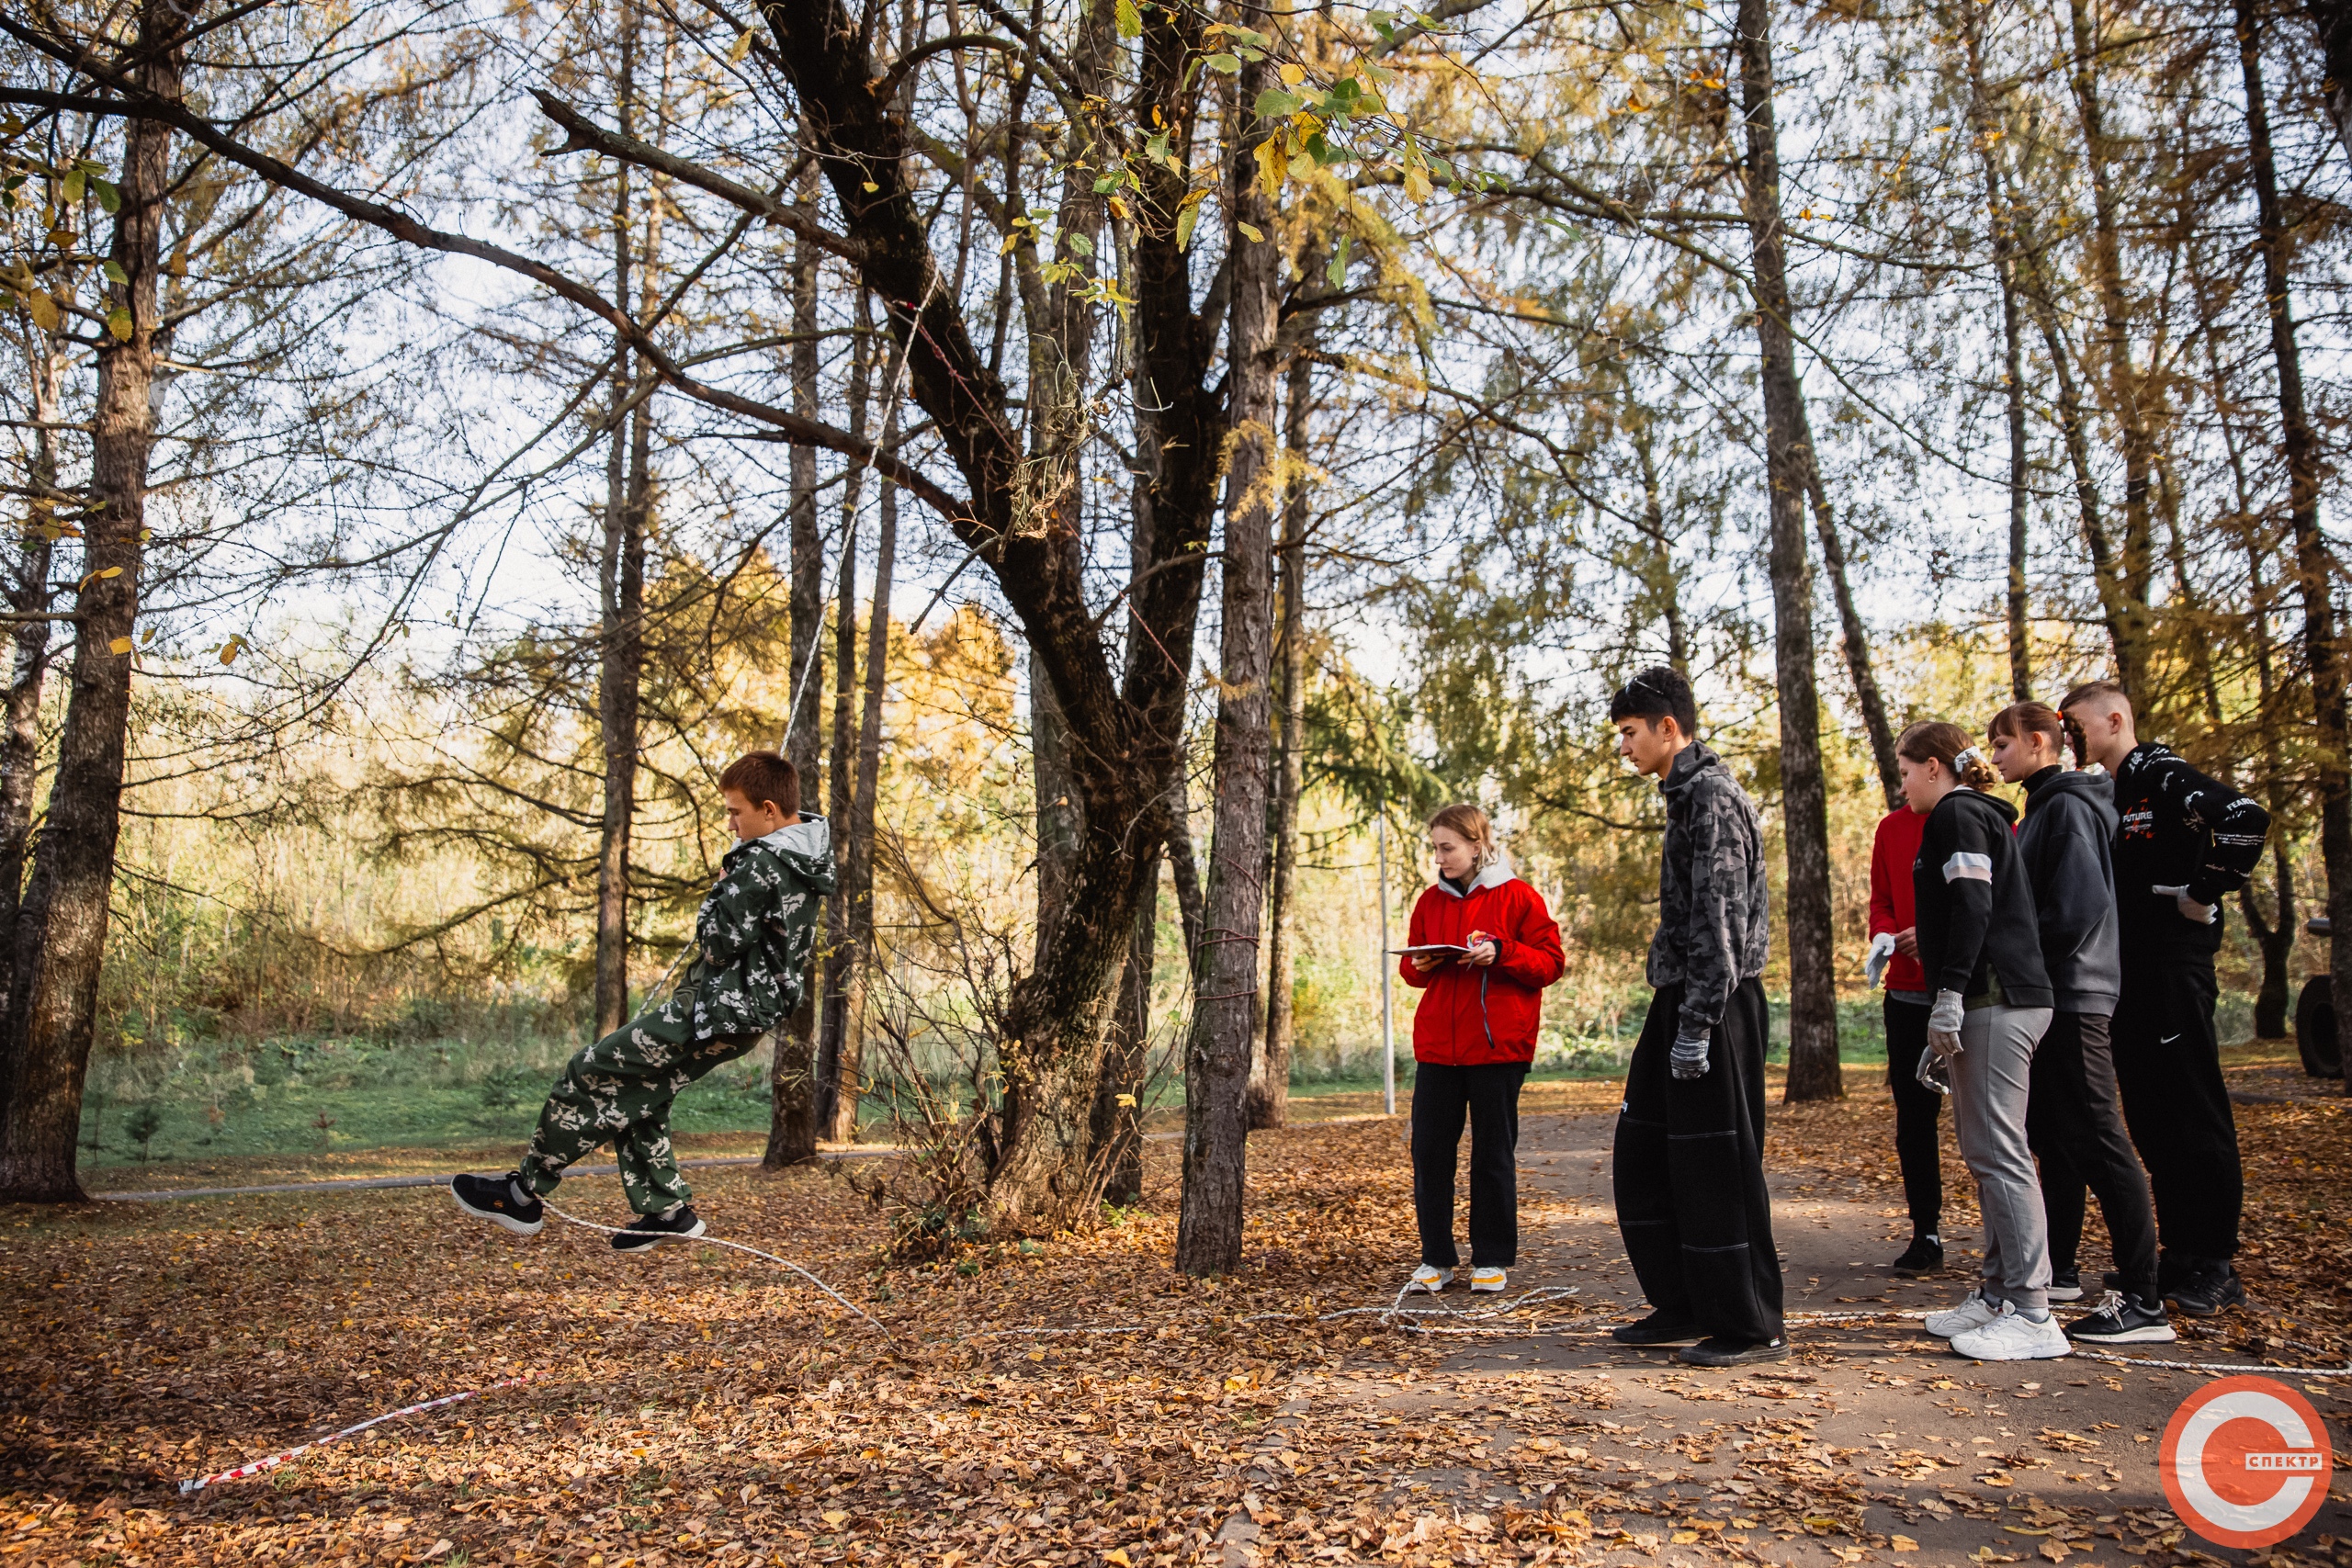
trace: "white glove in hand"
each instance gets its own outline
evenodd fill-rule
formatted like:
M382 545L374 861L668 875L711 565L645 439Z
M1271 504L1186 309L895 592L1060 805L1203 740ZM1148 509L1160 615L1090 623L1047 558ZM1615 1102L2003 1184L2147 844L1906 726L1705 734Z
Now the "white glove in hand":
M1949 1095L1951 1091L1947 1060L1938 1055L1932 1044L1921 1052L1915 1076L1920 1084L1940 1094Z
M1670 1075L1677 1079L1694 1079L1703 1076L1709 1068L1710 1036L1708 1032L1691 1033L1679 1032L1670 1054Z
M2190 897L2186 885L2178 886L2156 886L2152 887L2152 893L2172 897L2180 914L2190 922L2202 925L2212 923L2217 914L2217 907L2206 905Z
M1929 1032L1957 1035L1964 1020L1963 998L1959 993L1946 989L1938 991L1928 1016Z
M1866 986L1873 988L1877 987L1889 961L1897 950L1896 941L1892 932L1882 932L1874 936L1871 943L1865 964Z

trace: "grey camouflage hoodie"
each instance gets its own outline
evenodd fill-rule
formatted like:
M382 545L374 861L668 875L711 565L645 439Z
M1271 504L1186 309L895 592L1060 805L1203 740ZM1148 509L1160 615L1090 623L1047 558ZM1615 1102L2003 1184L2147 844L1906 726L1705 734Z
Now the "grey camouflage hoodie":
M810 816L759 839L740 842L722 859L722 876L700 907L695 926L699 954L680 989L680 999L691 995L695 1039L763 1031L797 1009L804 985L821 898L836 886L829 825L822 817Z
M1685 1032L1706 1032L1719 1021L1735 987L1762 974L1769 953L1768 893L1760 824L1757 810L1720 759L1702 743L1694 742L1679 752L1659 787L1668 807L1660 876L1660 919L1647 959L1647 980L1655 987L1682 984L1679 1020Z

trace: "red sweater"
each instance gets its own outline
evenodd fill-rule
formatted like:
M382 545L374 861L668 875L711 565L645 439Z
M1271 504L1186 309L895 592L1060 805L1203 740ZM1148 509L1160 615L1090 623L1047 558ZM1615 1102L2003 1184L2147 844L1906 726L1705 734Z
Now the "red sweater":
M1913 871L1928 818L1904 806L1888 813L1877 826L1871 864L1870 936L1896 933L1916 925ZM1892 956L1883 976L1887 990L1923 992L1928 988L1919 962L1898 952Z
M1427 888L1414 908L1409 924L1408 944L1464 943L1474 930L1496 939L1497 957L1490 966L1475 967L1453 959L1424 974L1416 969L1409 956L1400 957L1399 975L1405 984L1426 991L1415 1016L1413 1046L1416 1062L1450 1066L1532 1062L1540 1020L1540 993L1562 976L1565 961L1558 929L1541 895L1498 863L1487 868L1464 896L1442 885Z

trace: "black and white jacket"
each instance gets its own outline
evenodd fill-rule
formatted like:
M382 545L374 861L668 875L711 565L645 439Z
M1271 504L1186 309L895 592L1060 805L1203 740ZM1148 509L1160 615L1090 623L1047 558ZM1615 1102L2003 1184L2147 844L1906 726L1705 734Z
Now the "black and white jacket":
M1769 956L1769 908L1762 832L1758 812L1726 766L1704 745L1694 741L1677 754L1659 787L1668 807L1660 880L1660 919L1648 955L1646 978L1655 988L1680 983L1679 1026L1686 1034L1704 1034L1720 1021L1732 992L1743 981L1761 976Z
M2181 915L2175 897L2153 893L2154 886L2186 886L2191 899L2218 908L2259 865L2270 823L2267 810L2239 792L2202 773L2165 746L2146 741L2132 749L2116 773L2114 804L2119 818L2112 849L2120 931L2124 951L2139 954L2214 953L2221 943L2222 919L2199 926Z
M2019 1007L2052 1008L2054 999L2041 954L2036 909L2011 829L2017 815L2007 803L1965 786L1951 791L1929 815L1913 870L1917 942L1929 990L1957 992L1971 1008L1998 1003Z

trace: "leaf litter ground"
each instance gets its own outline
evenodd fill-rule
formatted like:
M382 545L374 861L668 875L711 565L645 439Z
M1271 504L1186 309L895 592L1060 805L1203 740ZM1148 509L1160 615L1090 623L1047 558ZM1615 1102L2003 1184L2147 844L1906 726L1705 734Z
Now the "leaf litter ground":
M1385 1307L1413 1258L1409 1171L1399 1122L1322 1122L1252 1137L1246 1269L1214 1284L1173 1274L1173 1150L1154 1145L1148 1210L1085 1235L989 1248L928 1270L881 1262L882 1220L829 1168L698 1172L699 1203L717 1233L809 1266L881 1321L878 1333L772 1265L699 1245L637 1259L560 1223L533 1241L462 1222L439 1191L408 1190L0 1212L0 1284L13 1325L0 1392L0 1560L41 1563L546 1562L631 1568L695 1562L996 1564L2026 1562L2217 1561L2165 1510L2152 1440L2199 1375L2074 1359L1987 1368L1954 1359L1901 1318L1799 1325L1793 1361L1726 1374L1601 1347L1636 1296L1616 1248L1605 1183L1611 1085L1532 1085L1522 1148L1523 1252L1507 1314L1417 1336L1363 1307ZM2342 1365L2352 1281L2341 1100L2251 1055L2234 1065L2251 1196L2245 1272L2257 1309L2209 1321L2178 1346L2132 1348L2143 1359ZM1882 1269L1905 1235L1883 1089L1856 1080L1850 1100L1775 1112L1771 1160L1792 1313L1878 1313L1945 1304L1966 1278L1898 1284ZM372 1431L265 1476L181 1498L175 1484L422 1399L530 1373L534 1382ZM2327 1561L2352 1521L2334 1503L2273 1561ZM1946 1235L1962 1266L1974 1230L1965 1175L1948 1150ZM618 1219L616 1184L588 1178L565 1188L573 1212ZM2296 1379L2334 1419L2339 1383Z

